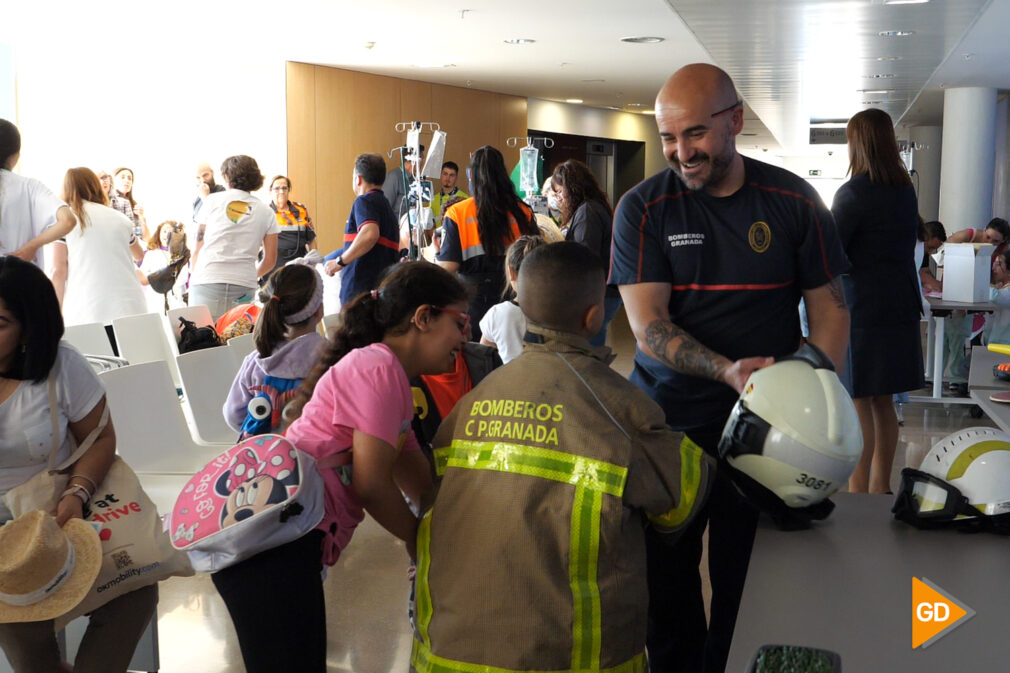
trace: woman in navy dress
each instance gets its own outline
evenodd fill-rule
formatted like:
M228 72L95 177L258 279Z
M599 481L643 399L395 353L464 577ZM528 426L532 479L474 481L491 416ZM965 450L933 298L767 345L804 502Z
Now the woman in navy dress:
M867 109L850 118L846 130L849 152L851 179L836 192L832 208L838 231L852 266L848 291L851 316L850 360L852 375L852 393L861 424L864 446L861 459L848 484L851 492L889 493L889 481L898 435L898 425L891 395L923 387L923 376L920 325L921 302L914 259L918 222L916 193L899 154L891 117L880 109Z

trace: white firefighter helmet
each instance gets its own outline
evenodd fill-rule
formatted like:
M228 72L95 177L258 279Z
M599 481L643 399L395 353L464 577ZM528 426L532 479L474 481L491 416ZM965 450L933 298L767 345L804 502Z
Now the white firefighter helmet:
M862 437L858 417L852 400L835 373L830 359L812 344L806 344L794 355L754 372L750 377L725 426L718 450L732 468L760 485L765 501L771 494L789 509L807 508L826 500L847 482L861 455ZM767 509L769 504L758 498L737 480L738 487L761 507Z
M996 517L1010 513L1010 435L997 429L986 427L970 427L952 433L934 445L924 458L920 469L906 468L902 470L902 482L893 511L899 518L915 525L934 523L938 524L982 517Z

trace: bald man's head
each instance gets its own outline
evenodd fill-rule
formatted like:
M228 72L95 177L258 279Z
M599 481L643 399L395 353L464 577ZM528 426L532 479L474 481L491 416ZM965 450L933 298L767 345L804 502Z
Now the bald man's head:
M658 93L655 106L657 123L662 141L664 154L671 166L687 187L693 190L703 189L718 195L732 193L742 185L743 177L742 160L736 152L734 138L743 128L742 105L731 79L722 69L709 64L699 63L682 67L670 77Z
M723 109L740 100L729 75L716 66L704 63L697 63L684 66L669 77L657 95L656 104L657 113L661 107L706 104L715 104L717 109Z
M214 173L210 165L206 162L198 162L196 174L198 184L201 183L205 184L211 187L215 186L215 182Z

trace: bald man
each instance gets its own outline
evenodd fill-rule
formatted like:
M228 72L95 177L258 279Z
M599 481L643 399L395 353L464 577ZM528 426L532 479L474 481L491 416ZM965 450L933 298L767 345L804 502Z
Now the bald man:
M193 216L194 222L204 200L209 194L224 191L224 186L216 183L215 180L214 172L207 162L200 162L197 167L196 176L196 197L193 203Z
M841 366L848 343L848 314L838 276L849 268L830 214L815 191L802 179L784 170L744 157L735 150L735 137L743 128L742 103L728 74L709 64L692 64L671 75L656 98L656 119L664 153L671 167L639 184L621 199L615 217L610 284L618 284L638 346L631 379L663 407L668 424L713 456L728 415L750 373L797 349L801 336L796 307L804 298L810 319L810 339ZM650 597L649 656L653 673L724 671L757 520L757 512L740 499L722 470L703 513L674 547L667 546L654 534L648 540ZM707 629L699 573L703 531L709 523L709 570L712 586L711 621Z

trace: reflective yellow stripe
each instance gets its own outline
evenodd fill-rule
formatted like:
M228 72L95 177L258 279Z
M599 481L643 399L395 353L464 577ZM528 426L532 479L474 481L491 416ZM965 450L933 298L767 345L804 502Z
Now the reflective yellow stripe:
M627 468L606 462L549 449L502 442L480 442L455 439L450 446L435 450L435 460L437 473L442 476L448 467L506 472L553 480L620 497L626 482Z
M430 646L430 638L428 634L428 630L433 614L429 582L430 559L431 517L432 513L430 509L421 519L418 526L417 547L417 566L415 576L415 621L418 632L421 638L426 645Z
M947 475L948 480L957 479L963 477L967 469L975 459L986 453L994 451L1005 451L1010 450L1010 445L1003 441L997 440L988 440L986 441L978 442L962 452L952 463Z
M648 519L661 528L670 529L677 529L685 523L694 509L697 500L701 477L701 464L703 449L685 436L680 445L681 477L680 492L681 496L677 507L661 515L654 516L650 515Z
M418 673L586 673L586 669L573 668L568 670L559 670L543 671L539 670L519 671L466 662L455 661L443 658L433 654L427 646L415 639L411 655L411 664ZM642 653L623 663L608 669L592 669L601 673L645 673L645 655Z
M597 580L599 539L602 502L602 493L577 486L573 505L570 541L569 578L573 597L573 648L571 666L578 670L598 670L602 635L600 598Z
M602 637L601 606L598 582L598 558L603 494L622 497L627 475L627 468L606 462L549 449L501 442L479 442L455 439L450 446L434 451L437 474L443 475L448 468L497 471L546 479L575 486L571 518L569 561L569 581L573 599L572 668L576 670L599 670ZM418 612L418 630L425 645L430 646L427 630L430 619L430 594L424 598L429 601L427 621L422 620L420 581L427 592L427 576L418 567L419 584L417 596ZM426 542L421 539L430 532L423 529L419 536L419 547ZM496 669L476 667L483 671Z

